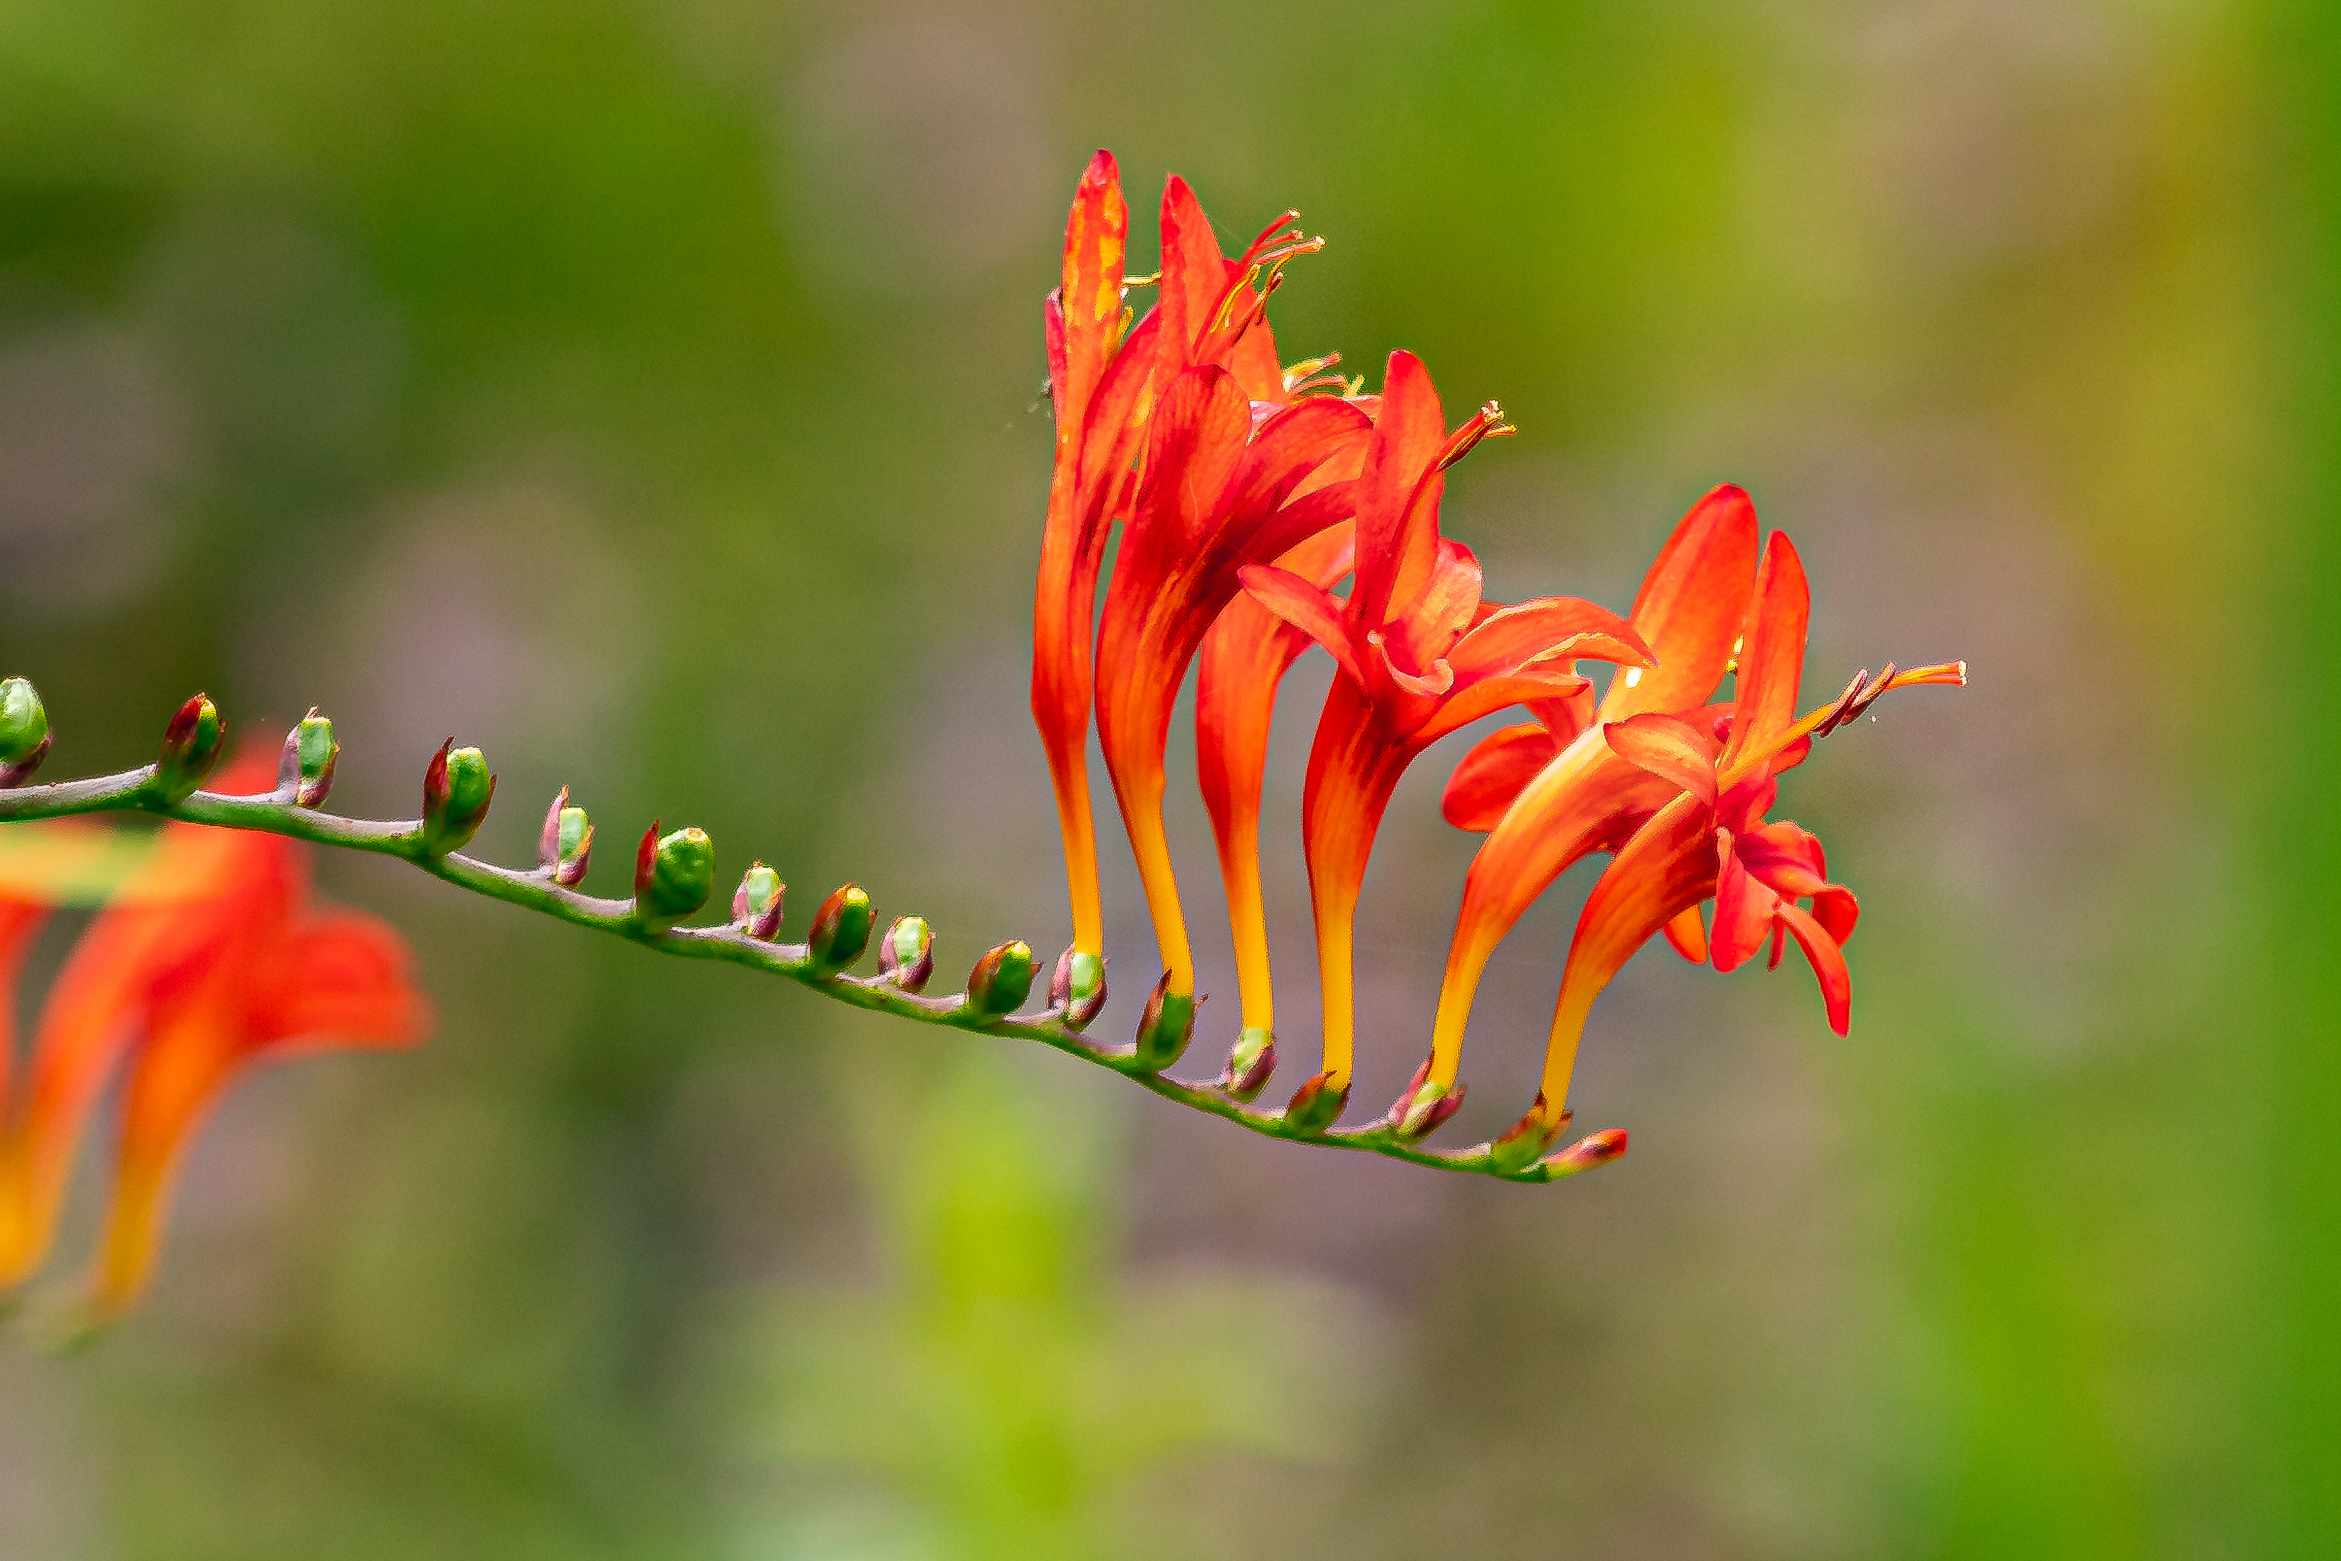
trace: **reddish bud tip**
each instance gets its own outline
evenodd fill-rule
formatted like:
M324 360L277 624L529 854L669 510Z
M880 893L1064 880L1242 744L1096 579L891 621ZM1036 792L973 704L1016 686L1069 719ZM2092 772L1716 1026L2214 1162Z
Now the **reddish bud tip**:
M711 838L693 826L659 837L655 823L636 852L635 913L638 919L660 929L703 908L713 890L715 861Z

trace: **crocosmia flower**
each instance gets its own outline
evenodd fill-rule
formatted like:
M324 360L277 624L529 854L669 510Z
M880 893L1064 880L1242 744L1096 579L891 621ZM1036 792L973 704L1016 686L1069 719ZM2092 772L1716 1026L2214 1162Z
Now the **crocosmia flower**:
M1581 657L1648 667L1652 656L1633 628L1608 610L1572 597L1543 597L1505 608L1483 601L1480 565L1468 549L1439 535L1438 514L1447 469L1483 439L1510 430L1492 403L1449 432L1428 373L1412 354L1392 354L1356 497L1356 583L1345 599L1313 580L1266 564L1243 570L1244 587L1260 604L1329 651L1339 672L1319 722L1304 788L1303 835L1317 935L1324 1016L1323 1068L1315 1087L1337 1095L1347 1089L1355 1044L1351 932L1371 846L1395 787L1413 758L1437 740L1509 704L1570 699L1590 687L1574 666Z
M1124 302L1128 215L1114 159L1101 150L1081 180L1068 223L1061 288L1048 301L1044 321L1057 434L1049 507L1036 590L1033 707L1049 759L1067 862L1076 952L1101 957L1103 930L1084 746L1097 675L1106 677L1099 720L1118 797L1143 836L1149 786L1157 792L1170 700L1212 616L1236 590L1231 561L1247 555L1236 537L1203 567L1196 550L1231 521L1261 521L1365 422L1364 414L1317 395L1296 420L1273 414L1317 386L1279 366L1264 309L1290 258L1320 246L1292 230L1296 214L1282 214L1235 260L1223 254L1194 191L1173 176L1162 199L1159 305L1136 323ZM1192 975L1162 852L1153 855L1146 884L1176 991L1191 992ZM1131 530L1097 644L1092 618L1102 558L1114 524L1127 518ZM1154 685L1168 678L1159 734L1146 702ZM1259 450L1238 473L1234 460L1252 443L1257 408ZM1179 470L1161 481L1151 475L1169 455ZM1167 431L1155 428L1166 405L1177 414ZM1327 499L1310 516L1339 518Z
M1562 982L1537 1101L1508 1139L1518 1152L1542 1152L1567 1117L1566 1095L1584 1025L1600 992L1648 938L1666 929L1679 949L1729 971L1772 939L1776 964L1782 943L1793 937L1819 977L1830 1025L1842 1035L1850 1022L1850 977L1841 947L1859 914L1851 891L1828 881L1818 840L1792 824L1763 822L1777 794L1776 776L1804 760L1813 743L1895 687L1965 684L1963 662L1858 677L1838 698L1799 719L1795 713L1809 614L1809 592L1800 559L1783 533L1768 541L1742 629L1734 698L1725 706L1684 711L1622 710L1592 731L1609 757L1576 746L1546 767L1498 821L1480 855L1497 870L1525 861L1524 836L1553 833L1616 851L1580 914ZM1573 757L1570 786L1539 792L1543 779ZM1699 919L1699 907L1711 899L1718 905L1712 934ZM1478 928L1458 927L1458 946Z
M204 1113L247 1067L321 1048L406 1046L420 1039L428 1020L401 939L371 918L312 907L298 845L279 836L172 824L82 935L39 1009L22 1078L0 1085L0 1290L22 1282L48 1255L77 1146L109 1081L125 1076L113 1184L91 1300L100 1316L118 1311L138 1296L152 1269L176 1163ZM62 825L0 841L0 1025L14 1009L16 965L25 941L110 837ZM248 764L229 772L220 789L259 793L274 785L269 769Z

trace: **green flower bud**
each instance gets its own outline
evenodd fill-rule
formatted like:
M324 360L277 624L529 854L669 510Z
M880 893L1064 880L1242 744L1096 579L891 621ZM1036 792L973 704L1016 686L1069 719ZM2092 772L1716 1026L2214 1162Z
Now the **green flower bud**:
M933 971L932 941L931 930L923 917L909 916L896 919L879 944L879 962L881 971L903 990L916 993L925 987Z
M1176 1063L1191 1039L1195 1004L1193 994L1170 991L1170 975L1166 972L1158 981L1144 1009L1136 1036L1135 1060L1149 1072L1160 1072Z
M782 921L785 885L776 872L761 861L755 861L744 875L735 893L732 908L733 922L751 937L768 942L776 938Z
M0 680L0 788L18 785L39 766L52 744L45 707L34 685L19 676Z
M1334 1124L1347 1104L1351 1087L1346 1079L1336 1088L1331 1073L1321 1072L1308 1080L1295 1092L1284 1113L1286 1123L1303 1132L1313 1134L1322 1132Z
M1049 997L1050 1007L1058 1013L1067 1027L1078 1031L1094 1020L1107 1000L1106 963L1104 956L1069 947L1061 955L1053 971Z
M872 930L873 915L869 896L859 885L847 884L834 891L817 910L808 938L808 948L815 965L826 973L851 965L866 949Z
M1273 1033L1265 1028L1246 1027L1231 1051L1221 1083L1222 1092L1238 1101L1247 1103L1257 1098L1273 1073L1276 1062L1276 1049Z
M1566 1111L1552 1112L1545 1096L1540 1091L1528 1112L1490 1145L1491 1160L1501 1173L1514 1174L1528 1169L1549 1151L1572 1114Z
M479 748L454 748L450 738L435 754L426 771L423 801L423 845L430 855L446 855L469 843L488 813L496 781Z
M1459 1081L1451 1088L1429 1080L1430 1062L1426 1060L1391 1107L1387 1117L1387 1122L1401 1139L1411 1142L1423 1139L1452 1116L1464 1099L1466 1087Z
M546 872L557 885L572 887L581 882L588 868L594 833L587 811L571 805L569 788L563 786L550 804L540 831L539 848L540 869Z
M321 806L330 791L339 750L330 721L313 708L288 734L280 757L279 791L291 791L295 804L309 809Z
M655 821L645 833L638 849L635 878L635 915L646 924L662 928L703 908L713 890L715 862L711 838L693 826L662 836Z
M988 1018L998 1018L1013 1012L1029 994L1035 978L1035 961L1029 945L1018 939L990 949L975 965L968 980L966 998L969 1010Z
M199 788L218 761L228 726L210 699L200 693L182 704L167 726L157 766L156 787L165 802L175 804Z

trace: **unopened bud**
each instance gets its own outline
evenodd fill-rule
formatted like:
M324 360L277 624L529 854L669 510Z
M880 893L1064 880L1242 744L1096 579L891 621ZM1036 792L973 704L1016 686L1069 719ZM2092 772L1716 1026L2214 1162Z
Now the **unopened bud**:
M1157 981L1142 1014L1135 1041L1135 1061L1148 1072L1161 1072L1177 1062L1192 1036L1195 1002L1192 993L1171 991L1168 971Z
M1331 1072L1321 1072L1304 1082L1291 1098L1284 1113L1285 1123L1305 1133L1319 1133L1332 1126L1346 1106L1350 1092L1350 1082L1344 1078L1336 1085Z
M969 976L966 995L969 1008L986 1017L997 1017L1009 1014L1026 999L1033 984L1035 973L1034 957L1028 944L1015 940L995 947L982 956Z
M226 723L211 700L200 693L182 704L167 726L157 766L156 786L166 803L178 803L199 788L216 763L225 741Z
M881 971L901 989L913 993L921 991L929 981L934 967L931 930L923 917L908 916L896 919L879 944L879 963Z
M1387 1119L1390 1126L1401 1139L1410 1142L1419 1141L1445 1123L1459 1108L1465 1096L1465 1088L1459 1080L1452 1088L1429 1080L1430 1062L1426 1060L1391 1107Z
M1548 1160L1554 1179L1582 1173L1623 1157L1628 1147L1628 1132L1621 1128L1607 1128L1587 1136Z
M1249 1027L1243 1029L1230 1053L1221 1085L1223 1093L1240 1102L1249 1102L1257 1098L1273 1074L1276 1062L1276 1048L1273 1033L1265 1028Z
M488 813L496 778L489 770L481 751L475 747L455 748L450 738L435 754L427 767L423 791L423 846L430 855L446 855L470 842Z
M733 922L751 937L768 943L777 937L783 915L785 884L774 870L760 860L751 864L735 892L732 907Z
M339 751L331 723L312 706L307 715L288 732L280 760L279 791L290 791L297 806L308 808L321 807L330 790Z
M1067 948L1056 963L1051 979L1049 999L1050 1007L1059 1014L1067 1027L1078 1031L1093 1021L1107 1000L1106 960L1104 956L1074 948Z
M664 927L703 908L713 890L715 862L711 838L694 826L660 836L658 823L651 824L638 847L634 887L636 918L655 927Z
M842 969L859 958L868 944L872 928L872 909L868 893L858 885L847 884L834 891L817 910L808 937L808 949L816 965L826 971Z
M0 789L18 785L36 770L51 747L51 736L44 704L33 684L19 676L0 680Z
M1524 1171L1548 1152L1572 1116L1566 1110L1554 1112L1541 1091L1528 1112L1490 1145L1491 1158L1497 1170L1508 1175Z
M570 790L564 785L549 806L540 832L539 849L540 867L560 886L573 887L582 881L588 869L594 833L589 816L583 808L570 805Z

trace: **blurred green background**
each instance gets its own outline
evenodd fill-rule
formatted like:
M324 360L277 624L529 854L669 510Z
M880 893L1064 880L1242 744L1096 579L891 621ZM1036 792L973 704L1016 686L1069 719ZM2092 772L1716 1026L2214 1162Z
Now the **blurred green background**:
M197 1146L152 1301L97 1352L64 1361L0 1343L0 1552L10 1557L2236 1556L2329 1554L2335 1523L2337 952L2330 662L2341 482L2329 381L2341 342L2341 53L2321 15L2191 0L1647 7L1618 0L1341 7L758 6L745 0L0 4L0 661L48 694L62 775L134 762L173 703L201 685L248 727L326 707L346 744L337 802L400 814L442 736L485 743L503 778L487 848L524 858L542 798L566 781L618 841L654 814L779 865L805 912L843 877L935 922L947 973L1004 935L1064 941L1056 836L1023 682L1048 445L1037 323L1071 184L1092 145L1118 149L1143 223L1165 169L1188 174L1231 240L1290 203L1333 240L1278 296L1286 352L1421 350L1455 409L1499 395L1525 435L1472 458L1448 504L1503 597L1569 589L1623 605L1667 526L1714 481L1743 481L1813 568L1815 687L1885 659L1972 658L1973 689L1901 696L1790 780L1785 801L1865 898L1853 1039L1834 1042L1804 975L1714 977L1647 954L1599 1007L1576 1089L1581 1123L1633 1129L1628 1160L1565 1189L1520 1189L1254 1140L1055 1058L840 1010L738 972L652 960L365 860L320 862L327 887L413 936L443 1022L426 1051L275 1070L238 1092ZM1436 822L1434 761L1405 788L1367 888L1362 1103L1391 1095L1418 1058L1468 841ZM1517 932L1481 1001L1460 1138L1509 1121L1533 1074L1579 877ZM1214 1003L1190 1072L1225 1047L1234 1005L1199 805L1174 810ZM1304 889L1289 827L1269 865L1290 1036L1309 1037ZM1120 1029L1148 981L1144 917L1112 841ZM1321 667L1287 692L1270 805L1290 821Z

